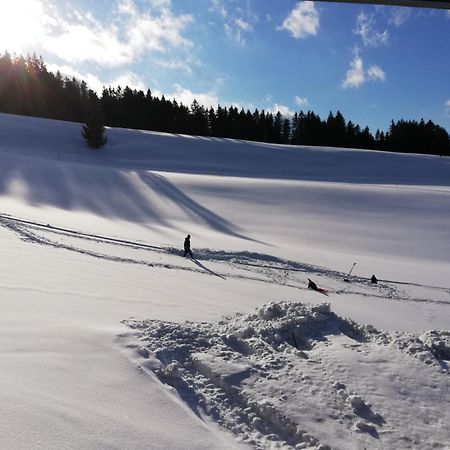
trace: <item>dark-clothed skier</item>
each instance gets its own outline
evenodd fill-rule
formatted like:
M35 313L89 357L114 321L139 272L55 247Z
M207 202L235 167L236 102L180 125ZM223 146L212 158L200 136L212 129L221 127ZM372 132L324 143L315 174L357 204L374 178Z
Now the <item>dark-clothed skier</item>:
M328 290L321 288L318 287L315 282L308 278L308 289L311 289L315 291L328 296Z
M308 289L311 289L317 291L319 290L316 284L312 280L308 278Z
M193 257L193 255L190 246L190 240L191 236L188 234L185 239L184 242L184 253L183 258L184 256L185 258L188 253L192 259Z

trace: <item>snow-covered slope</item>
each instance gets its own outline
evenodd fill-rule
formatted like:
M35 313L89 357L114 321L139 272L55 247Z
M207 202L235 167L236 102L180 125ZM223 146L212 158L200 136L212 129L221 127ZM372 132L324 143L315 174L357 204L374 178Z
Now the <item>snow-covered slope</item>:
M90 151L83 143L79 124L0 114L0 356L1 405L0 448L99 449L284 447L389 448L444 448L450 444L446 412L448 389L448 329L450 310L450 161L446 158L343 149L294 147L116 129L108 129L109 145L102 151ZM196 261L179 257L185 234L190 232ZM308 277L328 290L328 297L307 289ZM331 310L309 305L329 301ZM367 281L373 273L381 280L376 286ZM343 280L355 261L350 284ZM356 334L348 333L349 316Z

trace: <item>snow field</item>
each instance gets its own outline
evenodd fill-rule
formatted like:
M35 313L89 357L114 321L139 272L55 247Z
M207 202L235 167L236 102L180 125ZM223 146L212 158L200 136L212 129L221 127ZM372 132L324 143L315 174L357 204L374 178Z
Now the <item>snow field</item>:
M450 303L450 227L450 164L446 158L341 149L291 147L116 129L108 129L109 145L103 152L88 151L80 137L80 125L0 114L0 380L1 386L0 449L83 449L320 448L447 448L450 444L447 424ZM191 234L195 261L179 257L185 234ZM328 291L328 297L307 289L308 277ZM348 283L344 281L353 262L357 263ZM375 286L368 281L373 273L381 280Z

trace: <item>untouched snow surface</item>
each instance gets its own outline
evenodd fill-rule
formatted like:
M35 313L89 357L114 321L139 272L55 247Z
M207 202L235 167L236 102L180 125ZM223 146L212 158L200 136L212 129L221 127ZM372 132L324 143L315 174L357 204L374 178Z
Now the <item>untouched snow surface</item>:
M1 386L0 449L102 449L359 448L450 448L449 416L450 230L450 159L431 156L394 154L347 149L292 147L117 129L108 129L109 145L97 153L85 148L78 124L0 114L0 380ZM191 233L195 260L179 257L185 234ZM307 289L308 277L329 292L327 296ZM374 286L369 280L374 273L380 281ZM346 274L356 261L351 277Z

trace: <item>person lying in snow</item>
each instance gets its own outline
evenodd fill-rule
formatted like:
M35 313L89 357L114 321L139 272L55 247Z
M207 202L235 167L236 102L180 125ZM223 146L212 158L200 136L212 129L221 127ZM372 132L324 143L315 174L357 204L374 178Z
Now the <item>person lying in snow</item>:
M190 246L190 240L191 236L188 234L185 239L184 242L184 253L183 258L184 256L185 258L188 253L192 259L193 257L193 255Z
M328 295L328 291L326 289L318 288L318 287L315 282L308 278L308 289L312 289L312 290L316 291L325 295Z

